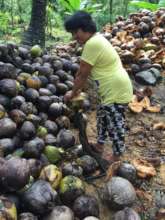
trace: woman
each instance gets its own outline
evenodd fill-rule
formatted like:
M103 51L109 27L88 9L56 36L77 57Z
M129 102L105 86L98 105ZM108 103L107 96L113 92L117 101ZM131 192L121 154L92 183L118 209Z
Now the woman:
M101 34L97 33L96 25L91 16L87 13L82 11L78 11L67 19L65 22L65 29L72 34L73 37L78 43L83 45L83 49L81 58L80 63L80 67L77 73L74 81L74 85L72 91L67 92L63 99L67 102L68 101L78 94L87 82L88 77L91 77L97 85L97 89L98 95L100 99L100 103L97 107L97 129L98 133L97 142L93 147L98 151L101 152L103 148L107 134L108 134L111 139L113 143L112 147L113 151L113 159L117 158L123 154L125 150L125 118L124 114L126 106L130 101L132 99L133 91L131 82L127 73L123 67L119 56L113 47L108 40L104 38Z

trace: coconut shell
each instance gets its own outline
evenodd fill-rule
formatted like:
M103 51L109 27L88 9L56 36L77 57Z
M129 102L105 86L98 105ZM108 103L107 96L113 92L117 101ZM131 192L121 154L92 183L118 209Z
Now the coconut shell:
M154 167L151 165L153 164L151 164L146 161L142 159L137 159L133 160L132 164L133 164L137 171L137 175L142 178L152 177L156 175L156 171Z

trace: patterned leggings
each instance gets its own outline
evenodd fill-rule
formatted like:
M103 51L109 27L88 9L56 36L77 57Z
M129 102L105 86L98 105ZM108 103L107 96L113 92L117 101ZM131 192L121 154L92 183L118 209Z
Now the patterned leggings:
M105 140L107 138L107 134L108 135L113 143L113 145L112 146L114 155L121 155L125 150L125 113L126 105L118 104L112 104L110 105L99 105L97 108L97 129L98 135L97 142L101 144L104 144Z

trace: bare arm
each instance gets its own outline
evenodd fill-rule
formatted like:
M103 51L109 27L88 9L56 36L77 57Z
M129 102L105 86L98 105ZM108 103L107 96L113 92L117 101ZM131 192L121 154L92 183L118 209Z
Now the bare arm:
M76 75L76 77L74 81L74 85L72 90L73 94L73 96L76 96L79 92L85 85L87 81L89 75L90 75L92 67L93 66L89 64L84 61L81 60L80 65L80 67Z

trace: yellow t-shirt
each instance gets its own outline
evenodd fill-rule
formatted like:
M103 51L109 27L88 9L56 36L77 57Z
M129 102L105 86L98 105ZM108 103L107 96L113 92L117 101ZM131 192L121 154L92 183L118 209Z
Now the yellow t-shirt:
M91 73L92 78L96 83L98 87L98 93L100 97L102 104L107 104L118 103L124 104L128 103L132 99L133 91L132 84L130 79L127 73L123 67L119 56L116 51L107 39L100 34L95 34L85 43L82 54L81 59L87 63L93 65Z

